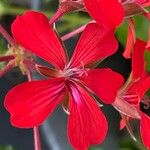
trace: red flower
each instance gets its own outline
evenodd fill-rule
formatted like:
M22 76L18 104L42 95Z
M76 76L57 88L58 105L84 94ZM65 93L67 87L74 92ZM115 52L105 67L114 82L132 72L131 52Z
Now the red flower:
M126 103L126 108L124 108L125 106L119 107L122 105L117 105L120 103L116 102L118 101L114 102L115 107L122 113L127 116L132 117L130 118L140 119L140 129L142 140L144 144L147 148L150 148L150 140L149 142L150 136L150 116L145 113L148 108L149 110L150 102L150 101L147 95L146 97L146 93L150 88L150 77L146 71L145 66L146 68L146 63L144 57L144 53L146 52L145 47L146 47L146 43L140 40L137 40L133 51L132 62L132 72L130 80L130 82L126 83L124 87L120 90L118 94L117 99L121 99L119 100L126 102L122 104L124 104Z
M146 11L144 7L150 6L150 0L108 0L110 1L98 0L93 1L91 0L83 0L86 8L88 12L91 16L93 19L97 21L97 23L106 25L113 29L122 23L125 17L128 18L128 26L129 24L128 33L126 47L124 52L123 55L126 58L131 58L131 52L134 46L136 37L135 33L134 24L133 20L131 19L134 15L141 14L146 14L147 16L148 22L149 20L148 12L147 9ZM149 35L149 40L147 46L148 48L150 44L150 37Z
M68 133L71 144L78 150L85 150L92 144L101 143L106 135L107 129L107 120L95 101L93 94L97 94L102 101L106 103L112 103L116 96L117 91L121 86L123 82L123 78L119 74L114 72L110 69L91 69L87 66L90 66L94 63L116 52L118 45L112 31L107 28L98 25L94 23L88 25L82 35L75 49L75 51L70 61L68 61L67 53L64 50L56 34L49 26L48 18L42 14L37 12L30 11L19 17L12 23L12 33L15 39L21 46L35 54L54 66L56 68L50 68L42 66L37 66L38 71L49 78L46 80L27 82L19 85L10 90L6 96L5 101L5 106L11 115L11 124L14 126L24 128L28 128L40 125L53 111L58 104L61 103L63 107L69 111L68 128ZM64 99L68 95L69 99Z
M108 25L109 27L114 28L121 24L124 18L124 12L123 8L121 4L118 0L93 0L95 1L91 0L83 0L86 8L88 12L91 16L95 20L100 24Z
M131 56L132 50L136 41L134 40L136 40L136 36L135 31L134 22L131 18L136 15L141 14L145 14L146 19L149 21L148 12L144 7L150 6L150 0L122 0L121 2L125 12L125 15L128 19L129 17L128 22L128 33L126 47L124 52L123 55L126 58L131 58ZM149 45L149 40L147 46L148 47ZM149 39L150 41L150 37L149 35Z

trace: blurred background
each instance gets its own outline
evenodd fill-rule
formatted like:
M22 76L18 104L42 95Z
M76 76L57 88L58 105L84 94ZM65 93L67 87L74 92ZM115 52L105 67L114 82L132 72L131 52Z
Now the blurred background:
M9 116L8 112L4 109L3 105L3 101L6 93L14 86L22 82L27 80L27 77L23 75L18 68L14 68L2 77L0 79L0 150L34 150L33 139L33 133L32 129L20 129L12 127L9 122ZM144 150L144 147L142 146L138 132L139 132L139 128L137 122L133 122L132 126L138 141L136 142L133 141L125 129L120 132L119 127L120 115L110 106L105 105L103 108L109 123L109 131L107 137L102 145L93 146L90 150ZM42 150L73 150L68 142L67 133L67 115L62 111L61 107L58 107L50 118L48 118L40 128L40 132L42 141ZM27 10L32 9L41 11L46 14L49 18L53 15L57 8L58 4L58 0L0 0L0 22L7 30L10 34L10 26L15 17L20 14ZM120 47L117 53L112 56L108 58L99 65L99 67L110 67L114 70L119 72L127 79L131 69L131 60L126 60L122 57L122 53L126 42L127 28L127 23L125 22L116 30L116 36L120 43ZM91 19L86 13L82 12L76 12L65 15L56 25L56 28L59 34L62 35L75 29L87 23ZM143 16L138 16L134 18L136 26L136 30L137 36L144 40L148 39L147 38L148 21L146 21ZM74 48L79 36L75 36L65 42L65 43L70 55ZM0 34L0 55L3 55L7 53L7 42ZM4 63L0 63L0 68L4 67ZM39 75L35 74L34 77L37 78L41 78Z

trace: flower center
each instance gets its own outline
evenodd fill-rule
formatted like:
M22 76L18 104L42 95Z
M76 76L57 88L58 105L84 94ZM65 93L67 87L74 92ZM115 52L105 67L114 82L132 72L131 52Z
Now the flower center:
M84 68L84 66L80 67L76 67L72 68L68 67L65 67L64 70L58 70L43 66L37 65L36 64L36 68L39 73L47 77L55 78L59 78L62 77L66 79L70 79L74 78L72 79L78 78L84 75L88 76L87 75L87 69Z
M77 68L67 68L63 70L60 74L60 77L65 77L66 79L71 78L76 78L80 77L84 75L87 75L87 70L83 67L79 68L75 67Z

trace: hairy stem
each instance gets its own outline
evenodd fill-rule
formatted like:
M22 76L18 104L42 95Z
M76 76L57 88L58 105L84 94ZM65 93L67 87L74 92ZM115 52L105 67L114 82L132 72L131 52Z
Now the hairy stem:
M37 126L33 128L34 138L34 145L35 149L33 150L41 150L41 144L39 131L39 127ZM26 72L28 80L28 81L32 81L32 74L29 68L31 67L26 66Z
M85 25L84 25L75 30L71 32L66 34L67 35L64 35L61 37L62 41L68 40L70 38L82 32L85 28L87 24Z
M13 55L10 55L6 56L0 56L0 62L6 62L11 60L15 58L15 56Z
M0 77L2 77L4 75L15 66L15 60L13 60L9 62L0 72Z
M11 37L11 36L4 28L0 23L0 32L6 39L11 45L11 46L15 46L16 44L15 40Z
M51 25L59 20L63 15L64 13L60 10L62 9L58 9L52 18L50 19L49 24Z
M34 142L35 150L41 150L41 144L40 139L39 128L38 127L34 127L33 129L34 133Z

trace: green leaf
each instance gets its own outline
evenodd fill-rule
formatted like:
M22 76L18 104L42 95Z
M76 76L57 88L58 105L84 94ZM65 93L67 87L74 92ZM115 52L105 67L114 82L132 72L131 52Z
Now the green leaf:
M146 65L146 70L149 74L150 72L150 52L149 51L145 51L145 55Z
M138 38L145 41L148 39L148 21L144 16L140 15L136 16L135 15L134 20L136 34L136 38ZM127 22L125 21L117 28L116 33L117 38L121 44L125 47L126 43L128 28Z
M148 21L145 17L141 15L142 16L138 15L140 16L135 16L134 18L135 24L135 28L138 39L139 38L145 41L148 39Z
M128 30L128 26L126 21L125 21L117 28L116 33L117 38L122 45L123 46L125 47L126 43L127 35Z

